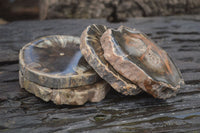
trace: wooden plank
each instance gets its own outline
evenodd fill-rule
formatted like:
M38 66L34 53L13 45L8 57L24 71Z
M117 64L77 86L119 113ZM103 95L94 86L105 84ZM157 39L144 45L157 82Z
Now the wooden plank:
M79 132L83 131L94 132L142 132L200 132L200 47L199 43L200 27L200 16L175 16L173 17L136 18L130 19L125 23L120 23L111 24L102 19L82 20L58 20L36 21L22 21L10 23L6 25L0 25L0 100L0 131L9 132ZM113 27L117 27L122 24L127 26L136 28L146 33L156 41L162 47L166 50L178 66L183 74L186 84L180 91L177 96L166 100L161 100L155 99L151 96L145 93L135 96L126 97L114 91L110 92L106 99L99 103L88 103L83 106L57 106L50 102L46 103L20 88L18 82L18 52L21 47L27 43L39 37L48 35L59 34L74 35L79 36L84 28L88 25L93 23L102 24Z

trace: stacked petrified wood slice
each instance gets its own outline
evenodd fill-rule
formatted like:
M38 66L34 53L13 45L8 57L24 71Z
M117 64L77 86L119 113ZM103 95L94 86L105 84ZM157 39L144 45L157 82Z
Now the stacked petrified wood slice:
M123 94L128 95L134 95L138 94L142 90L143 90L157 98L164 99L168 98L175 95L180 87L184 82L180 72L165 51L158 46L144 34L139 31L135 30L126 27L120 26L117 30L111 29L101 25L89 25L84 31L81 36L81 42L80 49L86 60L100 76L102 78L108 82L114 89Z
M83 57L79 49L80 42L80 38L76 37L68 36L54 35L56 36L49 36L38 39L26 45L21 49L19 57L20 70L19 72L20 86L25 89L29 92L46 101L52 101L56 104L81 105L88 101L95 102L101 101L109 90L109 85L98 76L94 71L87 63Z
M158 46L144 34L139 31L122 26L115 30L102 25L96 25L94 24L87 27L83 32L80 41L78 37L56 35L58 36L47 36L34 41L26 45L21 49L19 57L20 63L19 79L21 87L26 89L27 91L36 95L45 101L52 101L56 104L60 104L81 105L88 101L95 102L101 101L106 95L109 90L109 84L117 91L125 95L135 95L143 91L145 91L157 98L165 99L175 95L180 87L184 82L180 72L165 51Z

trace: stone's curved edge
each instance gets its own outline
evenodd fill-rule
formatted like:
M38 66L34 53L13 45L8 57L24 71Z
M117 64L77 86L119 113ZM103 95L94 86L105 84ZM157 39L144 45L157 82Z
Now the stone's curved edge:
M59 36L66 37L69 41L74 42L76 43L74 44L80 44L80 38L78 37L63 35L51 35L53 36L48 36L42 37L31 42L27 44L20 50L19 57L19 68L20 70L23 74L25 78L35 83L42 85L46 87L53 88L66 88L75 87L92 84L100 80L100 77L94 72L87 72L82 75L73 75L69 76L69 75L64 76L60 75L54 75L56 76L49 74L40 72L36 70L30 68L26 66L26 65L23 58L23 52L28 46L32 45L35 41L49 37L55 37ZM79 45L76 46L79 47Z
M96 45L99 45L98 50L100 53L102 57L101 58L103 58L103 51L100 45L100 38L103 33L104 31L105 32L107 28L106 27L101 25L97 25L93 24L93 25L88 26L83 32L81 36L81 40L80 47L82 53L86 60L93 68L99 75L102 78L106 81L117 91L125 95L134 95L139 94L142 90L135 85L130 82L121 76L122 75L117 74L110 64L106 61L102 62L101 60L95 52L95 51L92 46L88 44L88 40L93 39L93 43L96 43ZM95 35L89 34L89 32L95 32L97 34ZM98 29L98 28L102 28L103 29ZM93 31L92 30L92 28L94 28ZM99 37L95 36L98 35ZM109 69L112 68L112 70ZM102 30L103 32L101 32Z
M30 81L29 81L23 77L22 73L19 71L19 80L20 86L21 88L25 88L26 92L27 90L28 92L33 94L38 97L47 102L51 100L53 90L49 88L40 86Z
M99 102L104 99L106 95L109 91L110 90L110 86L104 81L103 80L99 82L92 85L89 85L75 88L63 89L52 89L45 87L39 85L30 81L23 77L23 76L19 70L19 75L20 87L23 88L30 93L31 93L43 100L47 102L50 101L54 102L57 105L61 105L65 104L70 105L82 105L86 103L87 101L94 102Z
M149 93L155 97L156 98L164 99L169 98L173 96L175 96L178 91L178 88L180 88L180 85L175 88L177 89L172 89L170 88L171 86L165 83L153 80L151 77L147 76L147 74L140 68L129 60L126 56L120 55L119 54L116 49L117 49L113 42L112 33L111 29L109 29L102 35L101 40L101 45L104 51L104 56L105 58L114 68L116 70L122 75L128 79L129 79L134 83L136 84L141 88L148 93Z

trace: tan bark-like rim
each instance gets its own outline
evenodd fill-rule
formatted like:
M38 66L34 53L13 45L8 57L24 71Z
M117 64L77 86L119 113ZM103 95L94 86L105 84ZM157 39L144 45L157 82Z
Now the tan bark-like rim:
M87 102L99 102L105 98L110 89L110 87L106 82L102 80L99 82L89 85L77 87L66 89L53 89L39 85L35 83L28 80L24 77L23 76L19 70L19 75L20 87L23 88L30 93L34 94L37 98L38 97L46 102L47 102L51 101L57 105L61 105L65 104L70 105L82 105L86 103ZM70 97L70 96L73 96L71 100ZM65 95L59 95L63 93ZM94 94L91 95L90 93L94 93ZM94 91L95 91L96 91L95 94Z

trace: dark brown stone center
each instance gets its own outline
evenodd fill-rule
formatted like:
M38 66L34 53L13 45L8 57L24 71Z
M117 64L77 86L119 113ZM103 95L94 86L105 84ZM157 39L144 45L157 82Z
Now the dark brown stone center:
M51 74L58 74L65 75L71 73L71 74L75 74L78 66L83 68L82 70L84 71L86 67L84 65L84 60L81 53L79 49L79 47L71 42L57 38L52 38L48 39L42 39L34 43L25 49L24 54L25 63L34 69L45 72Z

